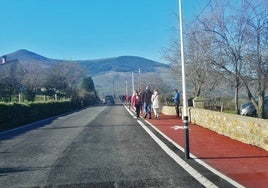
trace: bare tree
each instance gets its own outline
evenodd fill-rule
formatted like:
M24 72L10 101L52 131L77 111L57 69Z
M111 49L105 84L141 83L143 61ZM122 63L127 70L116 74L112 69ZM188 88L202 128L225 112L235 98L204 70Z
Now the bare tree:
M72 97L73 92L76 92L76 87L80 84L82 80L86 75L85 69L84 69L78 64L74 62L63 62L61 63L55 64L54 66L49 69L49 71L45 87L48 89L53 90L54 90L54 92L60 91L58 92L64 92L68 97Z
M40 89L44 85L46 77L47 70L48 69L43 66L37 63L31 62L29 62L25 68L25 73L23 78L22 81L23 88L26 90L26 99L30 101L34 101L36 95L39 88Z
M235 103L236 111L238 114L238 98L240 86L245 86L249 98L253 103L257 110L258 117L263 117L263 100L267 86L267 61L265 61L267 54L267 27L268 23L267 4L262 0L253 1L249 0L241 0L239 4L229 3L232 1L220 1L218 0L213 2L209 16L203 17L200 20L206 31L212 33L214 36L214 51L213 53L215 58L212 62L221 69L226 71L226 73L233 77L233 83L235 90ZM252 87L252 83L257 84L257 90L258 102L255 98L253 91L255 86Z
M170 92L171 89L167 86L159 76L159 74L155 73L149 73L151 74L147 74L142 77L142 84L141 88L144 89L145 89L146 85L149 85L153 91L153 89L158 89L161 93L161 95L165 95Z
M0 65L0 94L1 100L10 101L11 101L12 97L19 93L19 91L22 81L23 77L25 74L25 70L24 68L18 60L15 61Z
M245 46L246 46L244 33L245 29L245 24L243 20L244 19L243 10L233 6L230 3L230 1L221 1L217 0L212 2L211 10L208 16L200 18L200 22L203 24L205 31L210 32L214 36L213 42L214 48L213 52L214 58L211 62L215 65L224 70L233 77L233 84L235 91L235 105L236 113L239 113L238 99L239 93L239 89L241 85L240 78L243 63L242 58Z
M209 33L203 31L203 27L195 23L193 27L189 27L185 33L185 57L186 71L187 77L186 75L187 85L188 89L192 89L192 95L193 97L197 96L210 94L215 87L218 83L220 78L215 70L213 65L211 65L212 58L211 49L211 37ZM174 75L181 75L180 49L180 44L178 39L174 39L168 48L163 52L164 54L163 58L169 61Z
M263 117L263 107L265 92L268 86L267 84L268 72L268 61L267 63L268 55L268 5L266 1L262 0L253 1L251 0L245 0L244 4L244 8L247 12L244 19L247 26L246 31L246 36L248 40L247 47L247 54L245 57L245 61L247 66L244 70L243 74L241 75L241 79L246 88L248 96L256 108L256 112L258 117ZM253 91L254 87L252 89L251 85L252 81L257 88L257 100L255 99Z
M201 25L195 24L186 34L187 43L186 44L186 56L187 76L189 80L190 80L194 87L193 96L200 96L201 92L205 95L209 95L219 83L220 81L219 73L215 69L215 67L211 64L212 58L213 60L211 41L212 39L210 34L203 31Z

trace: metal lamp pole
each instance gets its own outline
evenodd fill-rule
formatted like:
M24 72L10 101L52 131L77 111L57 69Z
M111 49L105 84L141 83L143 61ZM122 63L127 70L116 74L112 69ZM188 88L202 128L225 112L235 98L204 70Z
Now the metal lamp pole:
M184 146L185 158L187 159L191 158L189 156L189 134L188 117L188 108L186 92L185 75L185 71L184 54L183 36L182 21L182 13L181 0L179 0L179 11L180 29L180 38L181 56L181 60L182 74L182 78L183 96L183 117L184 135Z
M127 97L128 93L128 83L126 78L125 83L125 94Z
M131 96L133 94L135 90L134 81L134 72L132 70L132 92Z

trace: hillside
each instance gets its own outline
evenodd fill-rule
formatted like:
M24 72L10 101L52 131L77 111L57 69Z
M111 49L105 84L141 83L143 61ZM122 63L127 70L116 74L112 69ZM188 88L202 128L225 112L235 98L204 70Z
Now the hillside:
M79 63L87 69L89 75L93 76L109 72L111 71L116 72L127 72L136 71L141 68L143 72L155 72L157 68L163 67L164 68L168 68L169 66L165 64L154 61L140 57L134 56L120 56L118 57L101 59L93 60L78 60L72 61ZM27 63L36 63L45 65L50 66L56 63L63 62L63 60L51 59L27 50L23 49L6 55L7 57L7 61L10 61L16 59L21 63L27 66Z
M138 69L142 73L140 74L142 85L149 84L158 87L157 84L152 84L154 82L162 83L166 85L172 93L172 88L177 87L178 82L178 78L174 80L174 75L171 74L170 70L169 65L150 60L145 58L134 56L118 56L120 57L107 58L103 59L91 60L81 60L73 61L85 67L89 75L91 76L100 95L103 95L115 93L116 95L125 94L126 80L128 84L128 93L131 93L132 83L132 78L131 72L135 73L134 74L135 84L135 90L137 85ZM56 63L65 62L62 60L48 58L30 51L23 49L6 55L7 57L7 61L11 61L16 59L25 66L30 66L34 63L40 64L44 67L49 67ZM161 80L156 80L158 78Z
M6 55L7 61L11 61L15 59L16 59L22 64L27 66L27 64L32 63L36 63L48 66L50 66L55 63L62 62L62 60L57 60L48 58L30 51L23 49L16 51L12 53Z
M163 67L164 68L168 68L169 66L165 64L160 63L147 59L141 57L133 56L122 56L118 57L112 58L93 60L81 61L77 61L77 62L86 67L90 74L94 76L106 72L111 72L109 71L118 72L128 72L137 71L141 68L143 72L155 72L157 68Z

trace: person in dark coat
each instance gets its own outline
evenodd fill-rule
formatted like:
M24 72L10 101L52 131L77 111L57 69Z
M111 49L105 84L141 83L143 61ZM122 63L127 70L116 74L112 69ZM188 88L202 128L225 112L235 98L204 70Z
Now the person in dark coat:
M180 103L180 95L177 89L174 89L174 97L173 97L175 109L177 116L180 117L180 113L179 109Z
M144 113L144 117L145 119L148 115L150 120L151 118L152 103L151 101L152 91L150 91L150 87L148 86L147 85L145 91L142 92L142 100Z

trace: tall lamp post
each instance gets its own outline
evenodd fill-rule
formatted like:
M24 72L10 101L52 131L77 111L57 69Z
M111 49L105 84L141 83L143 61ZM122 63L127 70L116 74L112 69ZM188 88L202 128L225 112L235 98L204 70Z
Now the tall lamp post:
M132 70L132 92L131 96L133 94L135 90L134 81L134 72Z
M126 78L125 83L125 96L129 95L128 94L128 83Z
M140 92L141 89L141 72L139 67L138 74L138 88Z
M186 92L185 76L185 72L184 53L183 37L182 20L182 13L181 0L179 0L179 11L180 29L180 38L181 56L181 60L182 74L182 78L183 96L183 118L184 136L184 146L185 158L187 159L191 158L189 156L189 134L188 115L188 108Z
M115 79L113 79L113 96L115 99Z

